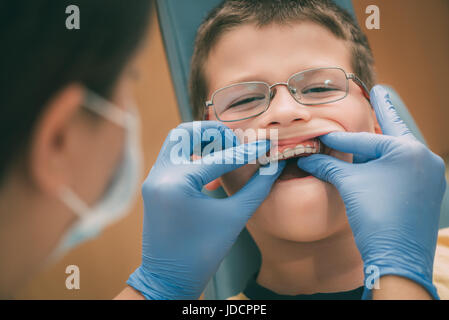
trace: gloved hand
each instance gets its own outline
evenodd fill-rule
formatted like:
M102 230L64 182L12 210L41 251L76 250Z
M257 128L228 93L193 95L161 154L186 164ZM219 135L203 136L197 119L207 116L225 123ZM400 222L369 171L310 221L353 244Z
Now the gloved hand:
M372 292L366 286L369 270L379 270L379 276L388 275L395 275L408 278L423 286L435 298L439 297L432 283L433 266L441 204L446 185L444 174L444 163L441 158L432 152L415 138L397 114L386 90L379 85L371 89L371 102L384 135L365 133L334 132L319 138L328 146L339 151L356 154L359 159L363 157L368 161L361 163L349 163L324 155L314 155L298 160L298 166L315 176L334 185L338 190L344 202L349 223L365 266L365 285L364 298L370 298Z
M219 130L226 141L236 140L232 131L219 122L206 121L182 124L169 134L153 167L143 185L142 190L144 209L142 256L142 264L130 277L127 283L140 292L148 299L197 299L200 295L249 219L268 194L272 185L284 167L280 163L277 172L273 175L260 175L258 171L239 192L225 199L214 199L201 193L203 186L226 173L254 160L269 151L269 141L261 141L233 147L234 153L229 149L211 154L200 160L196 160L195 164L189 163L193 150L201 148L202 134L207 130ZM182 150L186 164L174 164L171 157L179 152L179 143L170 138L176 137L181 129L179 136L190 137L190 146ZM207 164L208 158L216 163Z

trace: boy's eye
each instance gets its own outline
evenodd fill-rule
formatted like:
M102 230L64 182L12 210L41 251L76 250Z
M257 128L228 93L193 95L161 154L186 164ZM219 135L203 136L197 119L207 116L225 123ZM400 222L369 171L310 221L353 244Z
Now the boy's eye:
M317 93L315 94L324 93L340 90L338 88L334 88L326 86L314 86L316 87L311 87L302 89L302 94L312 94Z
M256 106L262 101L265 99L265 96L253 96L249 97L246 97L241 99L236 102L233 103L226 108L227 109L229 109L237 107L243 107L241 106L247 107Z

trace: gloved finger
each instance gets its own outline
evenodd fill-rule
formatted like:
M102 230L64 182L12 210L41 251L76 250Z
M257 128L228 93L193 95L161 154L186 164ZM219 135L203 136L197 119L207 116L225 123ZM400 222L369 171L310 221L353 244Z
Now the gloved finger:
M207 154L211 152L203 149L209 149L214 148L214 151L217 151L231 148L237 146L241 144L239 139L231 129L224 125L220 122L216 121L202 121L201 124L203 125L207 123L208 127L203 129L201 132L197 132L196 136L201 136L201 140L197 139L192 141L192 145L193 153L200 156L204 156L205 152L207 156Z
M319 154L316 154L305 157L299 158L297 162L298 167L311 174L319 179L330 183L337 187L341 184L341 181L346 175L354 173L349 173L355 165L330 156Z
M271 190L273 184L282 172L285 167L286 163L285 161L279 161L277 170L273 174L267 175L262 175L259 169L246 184L244 187L235 194L223 200L226 201L230 201L235 203L239 206L245 208L245 212L236 212L236 214L244 214L247 221L266 198Z
M374 159L379 157L388 151L393 138L388 136L363 132L333 132L326 135L320 136L319 139L330 148L347 153L357 154L357 159Z
M354 164L361 163L365 163L371 160L376 159L374 158L363 155L358 154L354 154L353 157L353 162Z
M375 111L377 119L382 130L383 134L397 137L402 136L408 137L412 139L416 139L407 126L402 120L399 116L391 100L390 94L385 88L380 85L375 85L372 89L370 93L370 100L373 107Z
M179 160L185 160L185 162L189 162L192 154L201 154L201 150L208 144L211 143L211 137L214 136L216 138L222 140L215 144L220 147L224 145L228 147L239 145L238 139L231 130L220 122L216 121L195 121L180 124L176 128L171 130L163 144L158 158L162 159L166 162L170 157L175 159L174 163L179 163Z
M246 144L242 144L236 147L223 150L210 154L203 158L192 162L191 165L186 166L189 176L195 180L198 190L201 190L203 186L227 173L236 169L246 164L254 162L259 156L266 154L270 147L270 140L260 140Z

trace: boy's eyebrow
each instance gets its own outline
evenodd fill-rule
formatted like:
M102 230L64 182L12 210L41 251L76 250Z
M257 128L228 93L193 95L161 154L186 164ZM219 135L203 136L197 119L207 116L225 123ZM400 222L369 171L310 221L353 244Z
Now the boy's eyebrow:
M237 83L245 82L260 81L266 82L268 83L267 79L265 77L255 74L256 75L251 75L247 74L249 75L244 75L236 78L232 80L227 82L229 86L230 85Z
M268 84L270 84L271 83L262 77L254 76L244 76L228 81L226 83L218 85L219 86L213 86L213 92L220 89L236 84L240 83L249 82L264 82Z
M235 78L230 81L227 81L226 84L217 87L220 88L225 87L234 84L244 82L260 81L265 82L269 84L274 82L266 78L262 75L258 74L245 74ZM291 70L290 74L284 79L280 82L287 81L288 77L296 73L311 69L327 67L339 67L345 69L340 64L332 63L321 63L315 64L311 63L313 64L308 64Z

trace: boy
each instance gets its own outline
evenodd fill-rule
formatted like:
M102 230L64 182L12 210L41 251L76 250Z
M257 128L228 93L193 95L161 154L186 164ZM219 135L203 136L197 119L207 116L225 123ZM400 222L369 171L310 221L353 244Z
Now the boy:
M269 155L281 159L289 159L286 168L272 188L271 193L249 221L247 228L261 252L262 262L260 269L243 292L231 299L360 299L363 291L363 264L346 217L344 204L335 187L308 174L297 167L295 157L314 152L324 152L344 161L352 162L352 155L333 150L319 143L318 136L334 131L342 131L382 133L368 99L368 91L375 83L372 52L365 36L350 16L331 1L321 0L228 0L210 14L199 28L194 51L190 81L191 99L197 119L220 120L233 129L278 129L278 155ZM247 165L209 184L208 189L214 189L221 185L229 196L237 192L258 169L259 165Z

